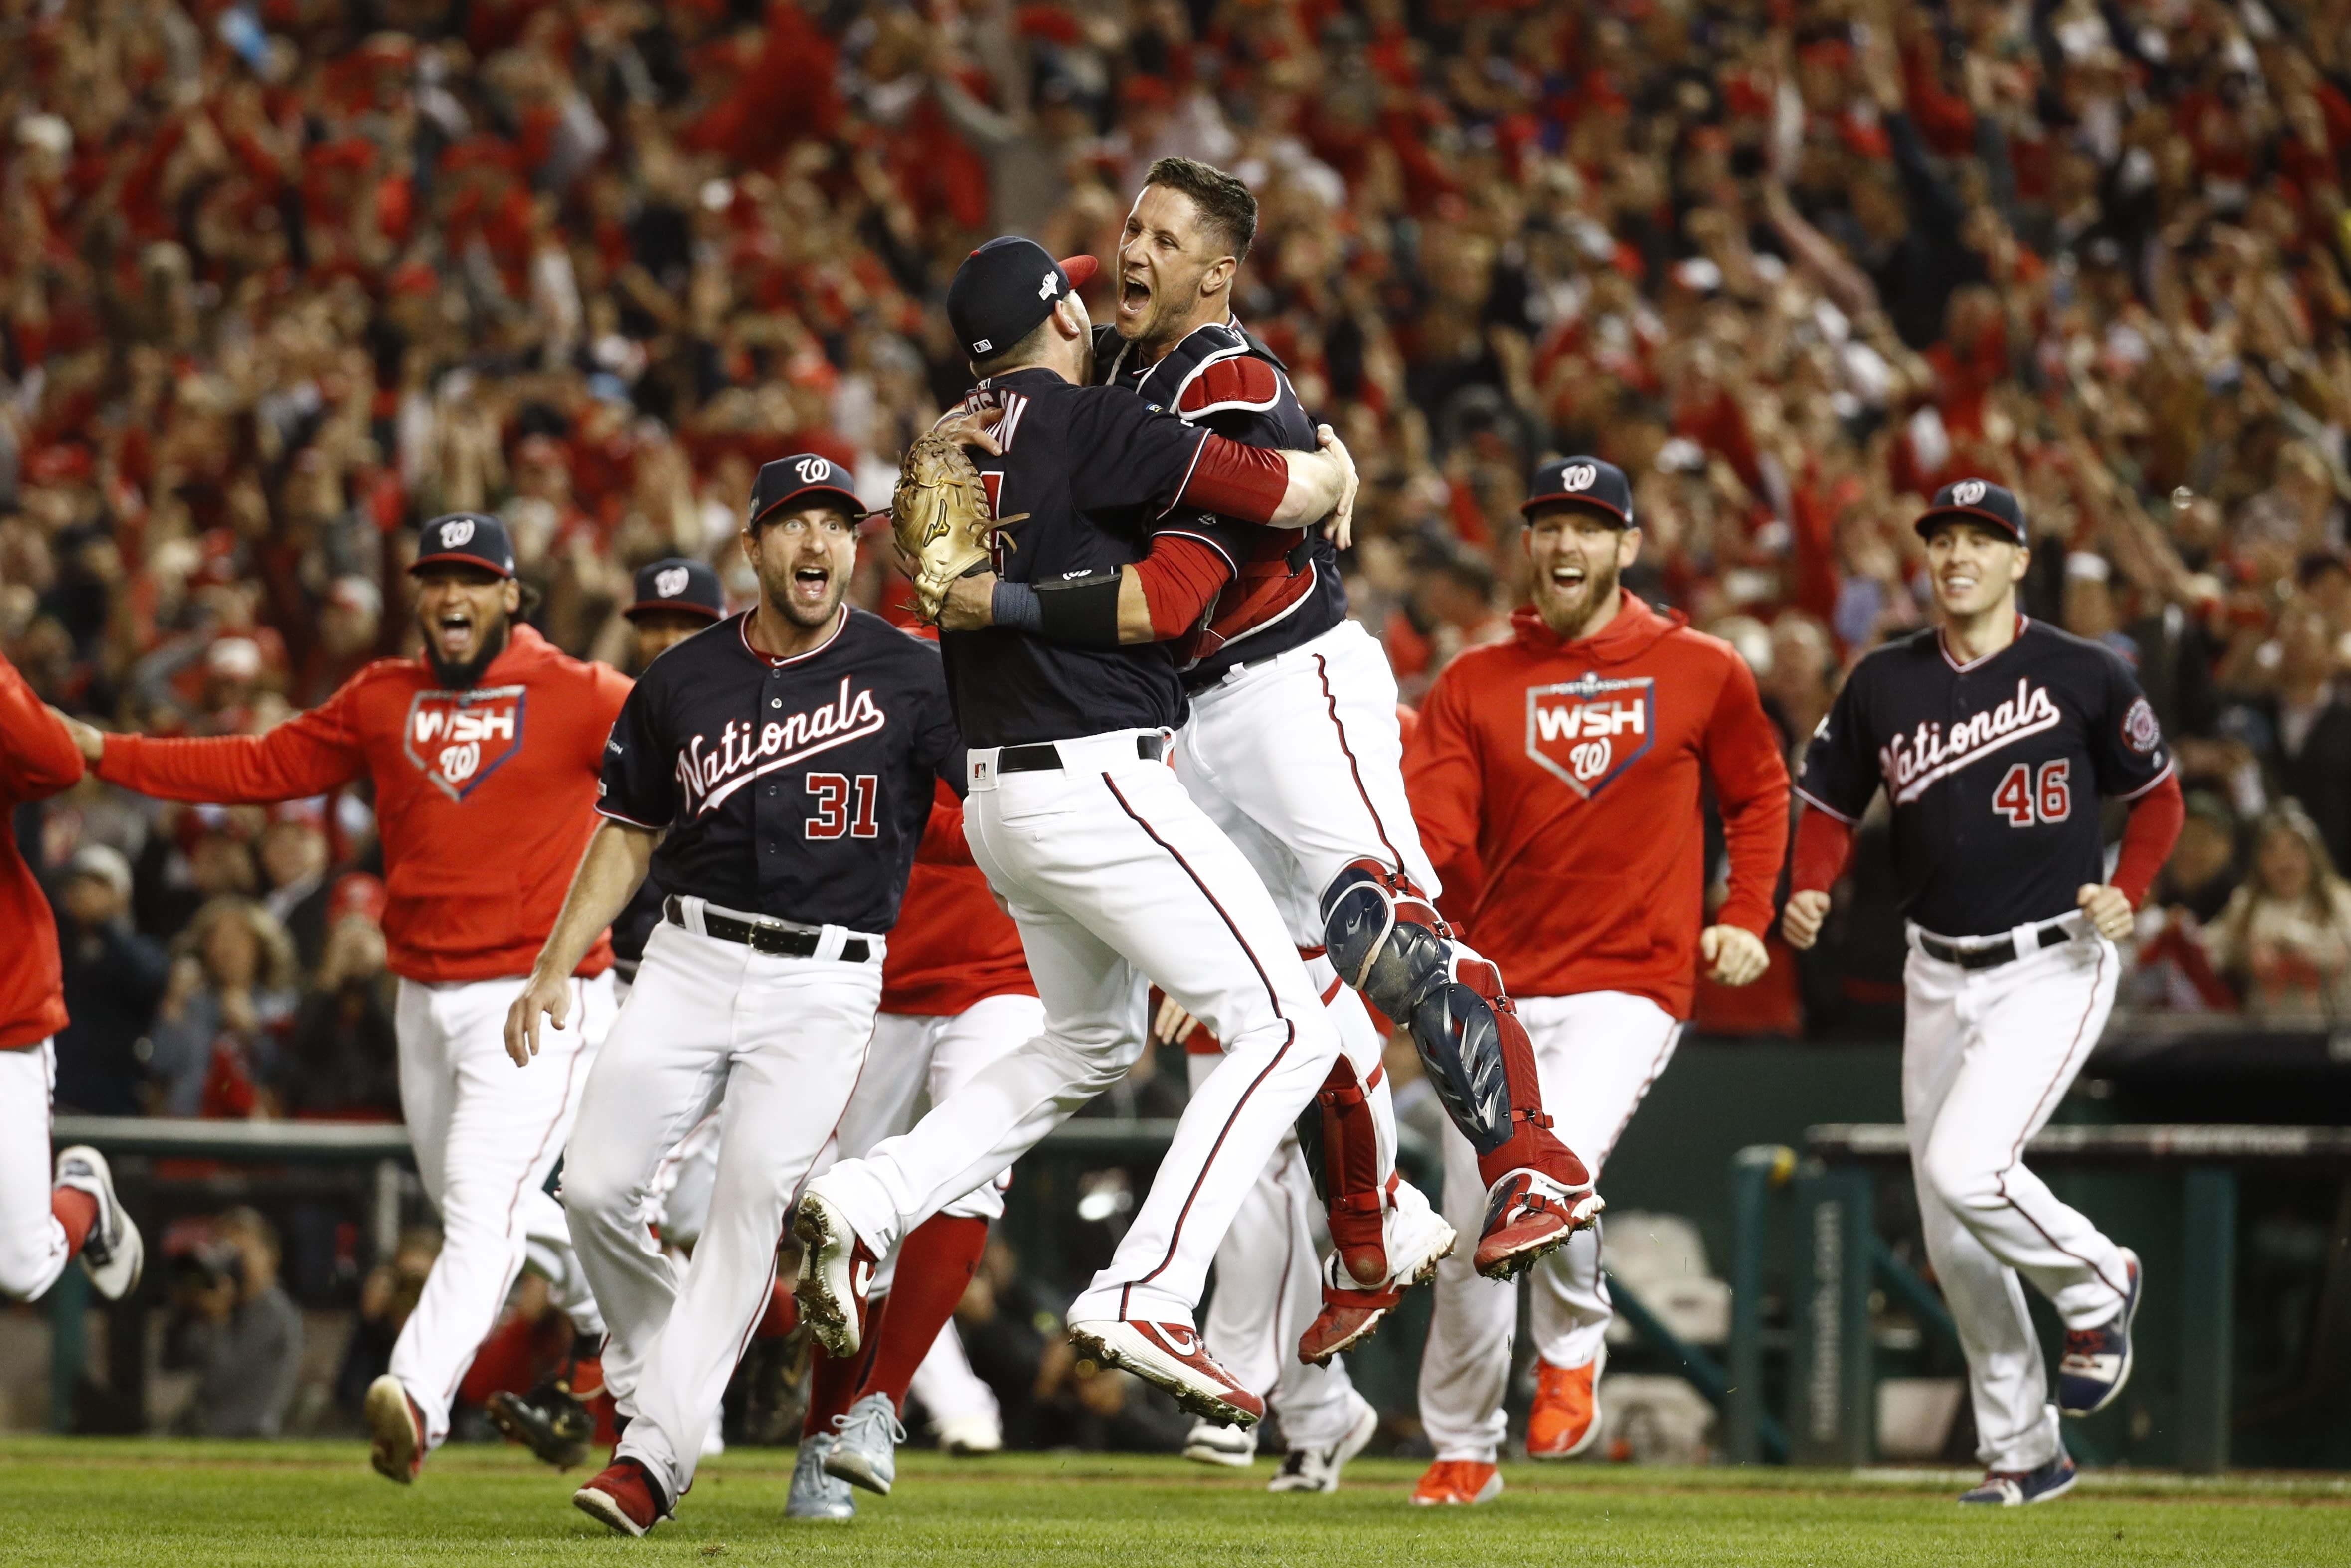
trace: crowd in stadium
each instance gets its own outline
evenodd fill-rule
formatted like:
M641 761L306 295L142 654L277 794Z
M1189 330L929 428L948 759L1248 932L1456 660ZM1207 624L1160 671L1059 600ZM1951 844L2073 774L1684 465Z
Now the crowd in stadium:
M629 574L664 555L705 556L747 597L734 543L756 465L789 450L828 453L883 503L901 449L968 381L936 304L953 263L994 232L1106 257L1149 161L1179 152L1238 172L1263 204L1240 311L1364 465L1350 591L1412 695L1459 648L1503 635L1524 573L1516 512L1531 463L1559 450L1602 453L1635 476L1644 555L1632 584L1740 648L1794 747L1854 657L1923 618L1915 516L1939 483L1984 474L2026 498L2036 536L2029 608L2126 654L2176 742L2191 821L2144 922L2133 1003L2307 1019L2351 1009L2351 569L2344 553L2351 418L2351 237L2340 156L2351 139L2351 7L2336 0L1722 4L1278 0L1154 5L590 0L5 0L0 5L0 648L65 710L152 733L250 733L318 701L365 661L414 647L402 568L421 518L468 507L506 518L553 642L626 666ZM25 825L61 916L73 1027L58 1038L60 1109L214 1115L394 1113L388 998L367 803L352 794L266 810L155 806L89 780ZM1701 1028L1820 1035L1888 993L1883 899L1864 870L1846 905L1850 940L1751 998L1702 998Z

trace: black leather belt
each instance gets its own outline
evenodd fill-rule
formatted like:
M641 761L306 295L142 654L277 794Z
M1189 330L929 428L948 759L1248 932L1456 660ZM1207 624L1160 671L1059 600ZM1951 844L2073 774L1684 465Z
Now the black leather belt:
M998 774L1060 769L1064 764L1054 744L1040 743L1003 747L998 750L996 766ZM1165 737L1158 735L1144 735L1136 737L1136 754L1142 760L1157 762L1165 759L1167 743Z
M779 956L808 957L816 956L822 932L735 919L705 908L702 931L709 936L743 944L759 952ZM862 937L851 937L845 941L839 956L841 961L858 965L869 961L871 945ZM664 915L670 923L690 929L680 897L670 894L664 903Z
M2012 936L1982 946L1959 947L1921 932L1917 937L1920 949L1936 959L1970 970L1984 969L2011 962L2019 956ZM2033 951L2041 951L2072 938L2063 920L2052 920L2031 928L2035 940ZM2061 933L2059 943L2047 940L2051 932Z

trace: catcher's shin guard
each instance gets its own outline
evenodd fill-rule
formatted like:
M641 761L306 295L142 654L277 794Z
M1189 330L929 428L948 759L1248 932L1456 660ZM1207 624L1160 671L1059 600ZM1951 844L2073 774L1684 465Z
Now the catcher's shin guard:
M1360 860L1343 869L1322 895L1326 950L1342 976L1385 1015L1406 1024L1439 1101L1479 1155L1481 1179L1489 1186L1514 1170L1531 1169L1570 1188L1588 1187L1591 1179L1579 1160L1552 1134L1543 1109L1532 1048L1491 964L1460 947L1425 893L1376 861Z
M1334 1061L1320 1092L1301 1115L1297 1129L1301 1145L1325 1207L1333 1246L1342 1267L1365 1288L1384 1285L1390 1270L1385 1244L1385 1175L1381 1168L1375 1125L1366 1086L1358 1079L1353 1064L1343 1054Z

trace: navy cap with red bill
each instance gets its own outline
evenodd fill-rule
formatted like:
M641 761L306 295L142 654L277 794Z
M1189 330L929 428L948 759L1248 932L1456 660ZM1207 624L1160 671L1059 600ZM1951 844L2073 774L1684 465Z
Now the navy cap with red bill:
M750 498L746 526L756 528L764 518L783 509L816 503L835 505L846 511L852 522L862 518L868 509L856 493L851 471L820 454L803 453L768 462L758 472Z
M643 612L675 612L716 621L726 616L726 603L723 587L717 572L704 561L688 558L671 558L651 563L635 573L633 601L623 613L632 620Z
M949 322L970 360L985 361L1008 351L1046 319L1057 303L1083 287L1099 270L1098 261L1089 255L1057 260L1034 240L1010 235L995 238L970 254L956 273L946 299Z
M434 564L456 563L474 566L507 579L516 576L516 555L504 523L494 516L471 511L441 516L426 522L420 530L419 553L408 569L412 572Z
M1625 473L1614 465L1589 455L1575 455L1550 461L1536 470L1528 499L1521 505L1521 514L1531 517L1539 508L1565 506L1589 509L1624 528L1635 527L1632 488Z
M2006 488L1980 478L1965 478L1944 486L1937 492L1928 508L1917 520L1913 528L1923 538L1931 537L1939 522L1960 519L1975 522L2007 535L2018 546L2028 542L2025 514L2016 497Z

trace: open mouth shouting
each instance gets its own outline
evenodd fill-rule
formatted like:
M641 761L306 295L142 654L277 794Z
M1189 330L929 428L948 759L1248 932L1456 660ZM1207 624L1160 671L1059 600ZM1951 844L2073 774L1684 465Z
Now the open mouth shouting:
M475 613L468 606L453 605L441 610L432 618L430 631L435 652L444 663L455 666L469 664L479 645L480 627Z
M788 591L789 600L794 608L813 613L827 607L834 574L829 565L804 563L796 567L791 575Z
M1123 271L1116 309L1121 319L1131 322L1139 320L1148 314L1153 296L1152 284L1140 269L1129 268Z

